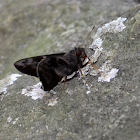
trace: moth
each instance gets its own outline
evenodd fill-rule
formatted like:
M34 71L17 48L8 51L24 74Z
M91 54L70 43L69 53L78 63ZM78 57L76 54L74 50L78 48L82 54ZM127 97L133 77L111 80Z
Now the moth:
M42 83L42 87L44 91L48 91L52 89L61 81L63 77L65 78L65 82L66 84L67 76L68 76L77 71L80 70L80 71L83 76L81 69L82 68L86 66L89 62L91 62L89 58L88 58L84 48L79 47L72 50L67 53L61 53L46 55L37 56L33 57L26 58L19 60L13 64L15 65L14 66L21 72L28 75L34 76L38 78L39 78ZM92 62L91 65L97 69L99 72L99 70ZM87 57L89 61L84 64L84 62ZM88 37L95 26L94 26L90 32L87 37L88 39ZM86 81L87 81L85 77L84 77ZM65 86L65 84L63 85ZM63 88L64 90L64 87Z
M14 63L14 65L16 68L16 69L25 74L33 76L38 77L42 83L42 87L44 91L48 91L52 89L61 81L64 76L66 81L67 76L71 75L72 73L77 71L79 70L88 64L88 62L84 64L83 63L87 57L87 55L84 48L76 48L66 53L61 53L46 55L38 56L27 58L21 59Z

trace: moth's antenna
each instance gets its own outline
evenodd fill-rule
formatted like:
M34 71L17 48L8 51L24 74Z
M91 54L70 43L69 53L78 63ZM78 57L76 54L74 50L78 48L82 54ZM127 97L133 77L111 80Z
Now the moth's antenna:
M95 27L94 25L91 30L88 34L83 43L81 43L83 44L79 46L81 46L86 42L91 33Z

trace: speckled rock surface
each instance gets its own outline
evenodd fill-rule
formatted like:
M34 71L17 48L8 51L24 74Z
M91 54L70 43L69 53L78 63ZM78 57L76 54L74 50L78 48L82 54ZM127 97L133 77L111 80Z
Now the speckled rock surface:
M140 5L136 5L133 1L108 1L100 3L97 1L60 1L56 0L52 2L43 0L38 2L31 0L27 3L16 1L1 1L0 12L3 11L0 17L4 21L0 23L0 37L1 59L0 65L1 69L0 94L1 99L0 104L0 139L4 140L13 139L19 140L23 139L50 140L98 140L139 140L140 136L140 131L139 127L140 121L140 50ZM62 96L54 106L48 106L45 98L35 100L31 97L21 93L23 89L29 89L29 86L35 85L38 81L32 77L24 75L9 75L18 72L14 69L13 64L16 60L27 57L44 54L59 52L68 51L81 44L84 39L94 24L96 28L89 39L84 46L90 56L95 54L100 44L101 52L97 59L96 65L101 69L108 72L113 68L118 70L116 76L108 82L106 81L99 82L100 74L93 74L92 68L86 77L89 83L93 85L90 89L90 92L86 92L89 90L83 81L83 77L80 80L78 76L67 82ZM56 94L60 94L63 83L55 87ZM97 38L97 34L100 42L93 42ZM90 45L95 50L89 49ZM123 20L120 23L118 17Z

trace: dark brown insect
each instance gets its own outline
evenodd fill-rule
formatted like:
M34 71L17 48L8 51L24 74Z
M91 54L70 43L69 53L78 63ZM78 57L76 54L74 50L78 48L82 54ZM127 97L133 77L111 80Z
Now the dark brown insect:
M86 53L84 48L81 48L79 47L72 50L67 53L62 53L47 55L38 56L34 57L26 58L20 60L14 63L15 67L21 72L32 76L38 77L42 83L42 88L46 91L48 91L52 89L61 81L64 76L65 80L65 82L66 84L67 76L68 76L77 71L80 70L80 71L83 76L81 69L82 68L88 64L90 62L91 62L89 58L88 57L89 61L85 64L83 64L84 61L87 57ZM94 28L96 26L94 26L83 43L84 44L86 40ZM99 70L92 62L91 65L97 69L99 72ZM65 83L62 90L63 91L65 85ZM87 81L85 77L84 77L86 81ZM89 82L88 84L90 85Z
M14 63L15 67L21 72L32 76L38 77L42 83L43 87L42 88L46 91L48 91L52 89L57 85L59 81L61 81L64 76L66 81L67 76L72 74L74 72L81 69L82 68L87 65L88 61L87 63L83 65L85 58L87 58L84 48L75 48L75 49L70 51L67 53L62 53L47 55L38 56L34 57L26 58L20 60Z

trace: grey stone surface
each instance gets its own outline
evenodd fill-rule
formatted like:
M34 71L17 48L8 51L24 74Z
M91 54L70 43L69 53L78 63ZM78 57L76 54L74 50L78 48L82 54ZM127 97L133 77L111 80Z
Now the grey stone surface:
M42 1L29 0L28 2L20 1L4 1L0 0L0 20L2 21L0 24L0 51L1 60L0 64L1 70L1 91L0 95L1 99L0 104L0 139L5 140L19 140L23 139L50 140L91 140L140 140L140 70L140 5L136 5L136 3L132 1L107 0L105 1L57 1L59 0L50 1L40 0ZM26 75L19 77L12 85L11 78L7 79L3 79L13 73L19 73L13 68L13 63L19 59L36 55L67 51L81 44L89 30L95 25L96 28L89 39L84 46L86 48L89 55L94 54L94 51L88 48L92 43L98 28L102 28L105 24L117 19L118 17L127 18L123 23L126 27L120 32L103 31L100 35L100 37L103 41L102 46L103 50L96 63L99 68L109 60L109 67L119 69L116 77L109 82L98 82L98 78L100 75L93 76L89 74L86 77L93 86L91 88L89 94L86 94L88 89L84 86L83 79L76 77L66 83L66 86L63 94L55 106L48 106L45 98L36 100L34 100L30 97L21 94L21 90L37 83L38 81L32 77ZM58 95L61 91L63 84L63 82L54 89ZM69 95L65 93L69 88L73 94ZM4 85L8 85L6 93ZM122 27L118 25L117 27Z

